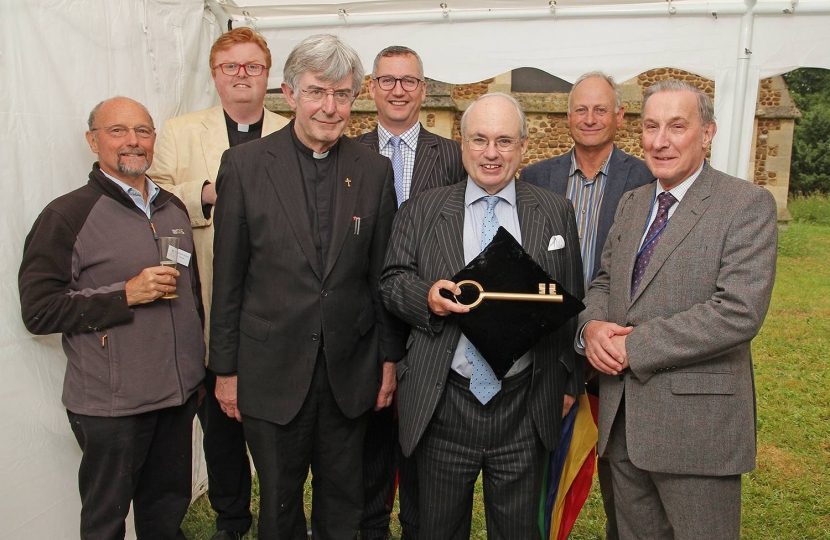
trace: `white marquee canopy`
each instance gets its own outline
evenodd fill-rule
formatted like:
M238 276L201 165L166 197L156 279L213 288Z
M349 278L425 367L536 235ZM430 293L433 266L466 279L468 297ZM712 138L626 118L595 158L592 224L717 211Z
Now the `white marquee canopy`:
M281 83L281 67L292 46L311 33L337 33L358 50L368 70L377 51L390 44L407 45L422 54L427 77L451 83L472 83L521 67L535 67L572 82L584 71L600 69L623 81L652 68L675 66L715 80L719 126L711 158L715 166L746 178L759 80L800 67L830 68L830 0L724 0L716 2L653 0L634 2L606 0L368 0L356 2L263 0L0 0L0 179L3 191L0 238L7 252L0 261L0 370L5 376L0 391L0 479L0 538L77 539L79 501L76 478L80 453L72 435L60 399L65 359L57 336L34 337L21 324L16 280L24 239L38 213L53 198L85 183L93 158L84 139L86 115L98 101L123 94L146 104L159 127L168 117L217 104L206 61L211 43L230 24L254 26L266 36L274 57L269 87Z

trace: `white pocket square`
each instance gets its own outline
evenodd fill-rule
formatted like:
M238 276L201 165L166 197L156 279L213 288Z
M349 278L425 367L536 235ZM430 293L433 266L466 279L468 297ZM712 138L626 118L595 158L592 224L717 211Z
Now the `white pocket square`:
M558 250L565 247L565 243L563 237L560 235L555 235L551 237L548 246L548 251Z

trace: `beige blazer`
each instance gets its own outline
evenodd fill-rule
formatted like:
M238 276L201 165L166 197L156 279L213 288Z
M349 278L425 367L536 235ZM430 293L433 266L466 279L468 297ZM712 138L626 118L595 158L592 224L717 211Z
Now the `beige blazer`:
M229 147L226 124L222 106L211 108L179 116L166 121L155 147L154 159L148 174L158 185L174 194L184 202L190 217L201 281L203 303L205 311L205 341L209 344L209 326L213 279L213 248L214 232L212 216L205 218L201 200L202 187L206 181L215 182L222 155ZM288 124L289 120L265 109L262 137L274 132Z

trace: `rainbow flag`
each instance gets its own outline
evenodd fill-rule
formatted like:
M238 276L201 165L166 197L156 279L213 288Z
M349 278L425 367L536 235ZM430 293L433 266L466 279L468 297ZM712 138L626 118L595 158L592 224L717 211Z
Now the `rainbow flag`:
M589 398L597 399L586 394L581 394L563 421L562 433L559 447L551 454L543 483L543 495L540 505L539 524L543 540L566 540L589 494L596 463L596 455L597 429Z

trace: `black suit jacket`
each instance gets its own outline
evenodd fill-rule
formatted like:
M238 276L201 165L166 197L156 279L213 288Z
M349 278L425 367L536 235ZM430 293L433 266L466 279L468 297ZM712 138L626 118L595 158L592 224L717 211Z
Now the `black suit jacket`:
M461 148L458 142L436 135L428 131L422 125L419 133L410 192L410 198L426 190L456 183L466 179L467 174L464 168L461 156ZM379 142L377 129L358 136L356 141L379 153Z
M231 149L224 153L217 179L218 201L214 211L215 243L214 278L209 367L218 374L238 373L238 402L241 413L278 424L288 423L298 412L308 392L319 347L323 339L329 379L337 403L347 417L356 417L374 405L380 382L380 363L385 359L396 360L403 356L403 344L387 334L390 317L379 300L378 281L396 208L391 161L344 137L339 141L335 202L328 255L322 269L314 246L299 163L290 131L294 123L273 134ZM356 217L360 217L359 232L356 227Z
M626 192L654 181L654 176L643 161L620 150L614 146L608 169L608 177L601 207L597 233L595 253L595 265L591 281L595 278L599 270L601 256L606 239L614 220L614 215L622 195ZM519 179L566 197L567 187L573 153L573 149L568 153L530 165L522 170Z
M452 360L461 332L454 317L438 317L430 312L427 303L428 291L437 279L448 279L465 266L463 248L464 198L466 182L429 191L409 200L396 215L381 284L383 299L389 310L412 326L406 357L398 365L398 404L401 445L405 454L410 455L425 432L446 385ZM567 199L525 183L516 182L517 206L523 247L551 276L577 297L582 297L582 271L579 244L572 205ZM573 379L575 354L572 340L576 327L575 318L556 332L542 339L533 349L533 378L528 410L546 448L556 448L560 437L561 417L566 380ZM565 248L551 251L547 249L553 235L562 235Z

